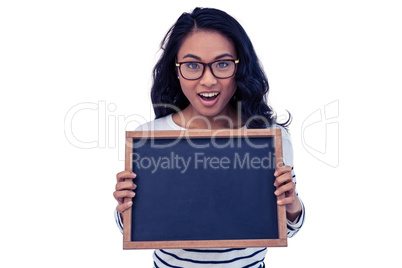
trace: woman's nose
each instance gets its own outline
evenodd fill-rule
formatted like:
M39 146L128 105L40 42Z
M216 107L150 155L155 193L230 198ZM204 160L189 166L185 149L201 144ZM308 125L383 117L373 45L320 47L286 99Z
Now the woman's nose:
M200 83L205 86L210 87L216 84L217 83L217 79L213 74L209 66L204 67L206 68L203 75L202 76L200 80Z

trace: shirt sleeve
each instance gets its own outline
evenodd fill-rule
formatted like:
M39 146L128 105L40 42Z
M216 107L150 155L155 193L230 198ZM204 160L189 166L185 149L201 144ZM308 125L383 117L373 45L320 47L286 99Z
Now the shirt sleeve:
M122 234L123 234L123 225L120 213L115 209L114 212L115 221L117 225L117 226Z
M291 166L292 170L291 172L293 179L294 184L295 182L296 188L296 194L300 201L302 206L302 210L299 216L292 222L288 220L287 221L287 236L290 238L294 236L300 229L302 226L304 222L305 216L305 208L303 203L298 194L297 189L297 185L296 176L294 171L293 158L293 153L292 144L288 133L287 130L281 127L282 139L282 143L283 159L284 165Z
M302 210L300 215L296 218L294 222L287 220L287 236L290 238L294 236L300 229L302 226L304 222L305 212L305 210L303 202L299 199L302 205Z

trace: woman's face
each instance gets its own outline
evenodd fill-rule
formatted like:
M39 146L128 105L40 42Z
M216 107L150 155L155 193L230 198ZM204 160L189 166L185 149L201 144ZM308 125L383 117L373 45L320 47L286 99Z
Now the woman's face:
M234 75L232 77L221 79L215 77L208 66L206 66L202 77L196 80L185 80L179 70L177 70L182 90L191 104L185 109L190 109L192 116L204 116L208 117L221 116L229 116L229 111L230 107L229 102L236 90L236 85ZM217 32L209 31L197 31L189 35L184 41L178 52L177 58L177 62L195 62L210 63L219 60L237 60L237 56L235 48L233 44L228 38Z

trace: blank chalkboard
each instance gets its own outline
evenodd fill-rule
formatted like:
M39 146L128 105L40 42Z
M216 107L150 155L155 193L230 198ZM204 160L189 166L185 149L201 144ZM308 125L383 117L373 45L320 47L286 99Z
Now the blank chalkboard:
M137 174L135 181L137 187L132 208L124 213L124 235L123 248L128 249L153 248L220 248L278 246L286 246L286 219L284 207L277 206L273 174L277 165L282 162L281 133L279 129L252 130L194 131L135 131L126 133L126 168Z

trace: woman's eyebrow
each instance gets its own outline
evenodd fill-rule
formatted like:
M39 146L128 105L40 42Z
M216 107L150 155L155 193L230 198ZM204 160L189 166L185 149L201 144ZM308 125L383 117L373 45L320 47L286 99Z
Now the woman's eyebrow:
M201 58L195 55L191 54L185 54L187 55L183 56L183 59L188 58L194 58L199 61L201 61Z
M231 54L227 53L225 53L220 55L216 57L215 56L215 60L216 60L226 57L230 57L234 59L234 58Z

